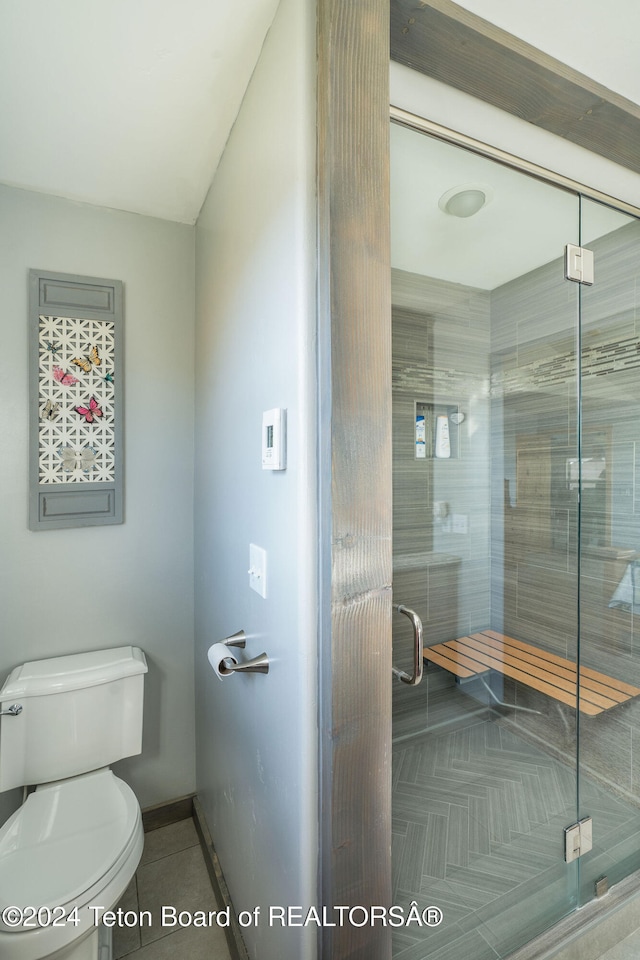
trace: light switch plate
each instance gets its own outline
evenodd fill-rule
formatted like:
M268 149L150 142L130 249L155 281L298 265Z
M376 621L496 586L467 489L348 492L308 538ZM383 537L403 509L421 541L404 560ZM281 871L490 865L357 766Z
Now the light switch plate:
M452 532L456 534L468 535L468 515L462 514L456 514L454 513L452 517Z
M249 582L250 587L262 597L266 599L266 589L267 559L266 551L254 544L250 544L250 555Z

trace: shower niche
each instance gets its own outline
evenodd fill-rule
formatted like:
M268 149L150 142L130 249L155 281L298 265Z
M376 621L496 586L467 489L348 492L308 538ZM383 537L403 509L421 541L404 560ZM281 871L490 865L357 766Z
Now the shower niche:
M444 401L440 402L416 400L414 416L415 430L415 446L414 455L416 460L449 459L458 459L460 455L459 427L464 417L460 412L459 405Z

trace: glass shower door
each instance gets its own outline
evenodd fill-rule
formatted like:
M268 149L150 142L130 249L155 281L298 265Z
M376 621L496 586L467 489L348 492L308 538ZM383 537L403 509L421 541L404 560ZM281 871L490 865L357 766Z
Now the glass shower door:
M481 156L394 123L391 133L392 187L394 601L416 610L424 624L427 667L419 687L394 682L393 899L397 905L439 906L444 919L437 927L409 925L395 931L395 960L505 957L572 910L578 902L578 866L563 857L563 829L579 819L576 770L580 481L579 285L564 279L563 252L566 243L580 243L578 197ZM411 628L406 619L394 614L394 664L410 671Z
M640 364L638 268L640 253L640 222L588 199L581 200L582 244L594 252L594 285L581 287L581 368L582 430L579 478L581 509L580 538L580 624L582 669L587 677L604 674L601 681L602 709L596 716L580 715L579 786L580 817L592 818L593 852L580 859L580 900L585 902L640 867L640 766L637 759L640 729L640 491L635 483L640 451ZM574 486L577 478L577 464L572 467Z

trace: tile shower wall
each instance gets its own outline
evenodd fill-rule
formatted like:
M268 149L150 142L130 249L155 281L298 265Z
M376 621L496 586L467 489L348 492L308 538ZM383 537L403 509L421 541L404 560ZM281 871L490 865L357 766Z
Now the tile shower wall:
M572 481L570 459L577 460L576 284L557 281L563 272L559 259L491 293L492 363L492 447L502 455L503 469L494 471L492 482L492 625L575 660L577 629L577 486ZM631 588L611 607L617 587L634 572L631 564L640 549L640 516L636 481L640 435L640 339L638 297L640 226L635 222L589 244L596 257L596 285L581 289L583 328L582 357L582 457L596 466L592 481L584 468L581 524L580 609L581 663L615 677L640 684L640 635ZM581 770L640 804L640 767L633 754L640 741L640 703L632 701L606 714L580 720ZM571 710L511 683L506 697L541 711L541 716L515 714L511 721L569 758L574 754ZM537 505L523 503L523 478L517 473L529 454L537 461ZM527 536L522 537L522 519L528 523Z
M489 292L395 270L393 274L393 376L394 601L414 608L423 620L426 646L486 626L490 617L489 522ZM428 672L418 689L394 683L394 736L409 735L416 726L433 728L445 706L452 679L441 671ZM415 406L416 402L458 409L465 417L459 428L451 421L452 455L449 459L415 458ZM411 627L407 619L394 613L394 665L409 670L411 662Z

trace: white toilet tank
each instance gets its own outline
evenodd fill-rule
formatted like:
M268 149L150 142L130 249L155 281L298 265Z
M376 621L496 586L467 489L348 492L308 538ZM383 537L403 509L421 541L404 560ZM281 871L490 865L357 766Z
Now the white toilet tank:
M0 720L0 792L23 785L32 785L60 780L106 766L118 760L142 752L143 677L148 670L144 654L139 648L129 646L25 663L11 672L0 691L0 708L5 711L15 703L23 707L18 716L2 716Z

